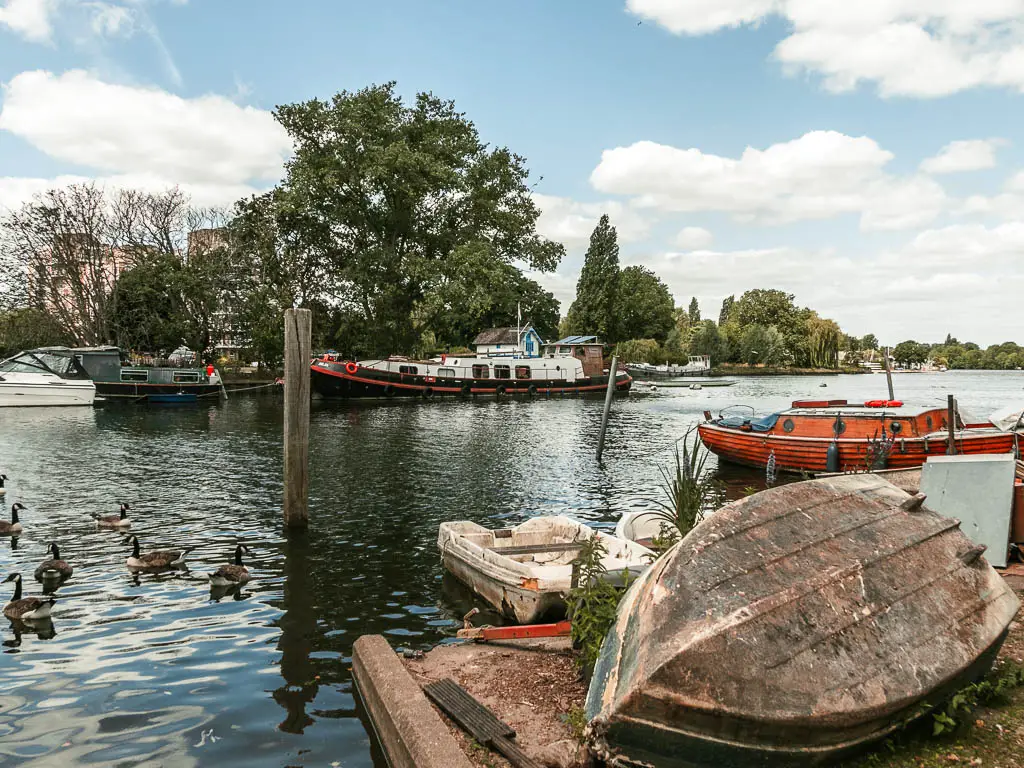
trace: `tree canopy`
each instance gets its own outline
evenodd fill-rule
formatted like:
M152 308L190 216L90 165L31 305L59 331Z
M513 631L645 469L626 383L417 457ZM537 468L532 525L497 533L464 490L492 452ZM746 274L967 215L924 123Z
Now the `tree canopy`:
M620 273L615 314L618 336L623 339L652 339L664 343L675 325L673 314L674 302L667 286L653 272L642 266L629 266Z

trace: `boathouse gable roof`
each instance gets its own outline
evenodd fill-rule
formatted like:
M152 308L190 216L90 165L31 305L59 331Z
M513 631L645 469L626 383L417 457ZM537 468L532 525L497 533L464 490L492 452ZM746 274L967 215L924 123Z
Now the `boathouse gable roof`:
M514 345L518 343L521 336L524 337L531 332L537 335L531 323L525 323L521 328L513 327L501 327L488 329L481 332L474 340L473 344L477 346L484 345L488 345L509 344Z

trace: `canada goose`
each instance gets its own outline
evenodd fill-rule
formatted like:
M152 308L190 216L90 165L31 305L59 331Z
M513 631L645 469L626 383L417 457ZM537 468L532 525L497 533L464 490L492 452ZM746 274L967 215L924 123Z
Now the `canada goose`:
M247 583L251 577L247 567L242 563L242 553L251 554L247 546L238 543L235 552L234 562L222 565L214 572L208 573L210 582L215 586L228 586L239 585Z
M38 598L34 597L22 598L22 588L21 575L17 573L12 573L5 579L4 583L14 581L16 585L12 600L5 605L3 613L7 617L11 619L29 621L49 618L52 608L57 598Z
M190 549L178 550L161 550L140 554L140 544L137 536L131 536L129 540L133 546L132 555L127 558L126 563L129 569L155 569L173 567L182 565Z
M7 536L18 536L22 531L22 527L19 520L19 512L27 509L19 502L13 504L11 508L11 522L0 521L0 535Z
M34 574L36 579L41 581L45 579L69 578L73 572L73 567L60 557L59 549L55 542L51 542L46 550L53 555L52 559L45 561L38 566Z
M132 523L127 515L130 505L126 503L120 503L120 514L108 515L102 515L98 513L89 513L98 526L109 528L119 528L130 527Z
M6 493L6 490L4 486L5 481L9 478L5 475L7 474L0 473L0 497L4 497Z

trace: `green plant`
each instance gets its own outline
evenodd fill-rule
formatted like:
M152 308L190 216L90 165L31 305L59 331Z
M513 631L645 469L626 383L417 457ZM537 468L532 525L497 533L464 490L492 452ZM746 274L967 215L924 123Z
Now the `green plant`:
M572 623L571 637L574 645L580 652L576 662L584 669L591 669L596 662L605 637L615 620L620 599L624 589L620 590L605 578L606 570L602 560L609 552L599 536L594 536L583 543L579 554L573 564L577 575L577 585L569 591L569 617Z
M670 545L687 534L720 502L724 495L722 484L713 478L706 468L706 463L710 453L702 445L696 432L690 430L675 446L674 466L658 468L662 478L661 487L666 500L657 502L659 508L651 514L662 522L662 529L657 541ZM682 442L682 454L679 449L679 442ZM694 439L689 440L691 433Z
M569 729L573 739L582 744L584 740L584 732L588 722L585 709L577 704L570 708L569 712L562 716L565 723Z
M1006 703L1010 692L1015 688L1024 685L1024 667L1016 665L1007 665L1002 673L992 672L986 679L966 686L955 693L942 708L933 711L933 735L937 736L953 732L964 723L969 721L969 716L976 707L992 703Z

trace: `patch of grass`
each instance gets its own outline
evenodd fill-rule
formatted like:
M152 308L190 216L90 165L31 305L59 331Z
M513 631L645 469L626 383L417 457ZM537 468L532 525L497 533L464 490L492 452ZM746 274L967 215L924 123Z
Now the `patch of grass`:
M581 744L584 742L584 731L588 722L585 710L582 706L573 706L568 713L563 716L564 721L569 729L572 737L576 741Z

